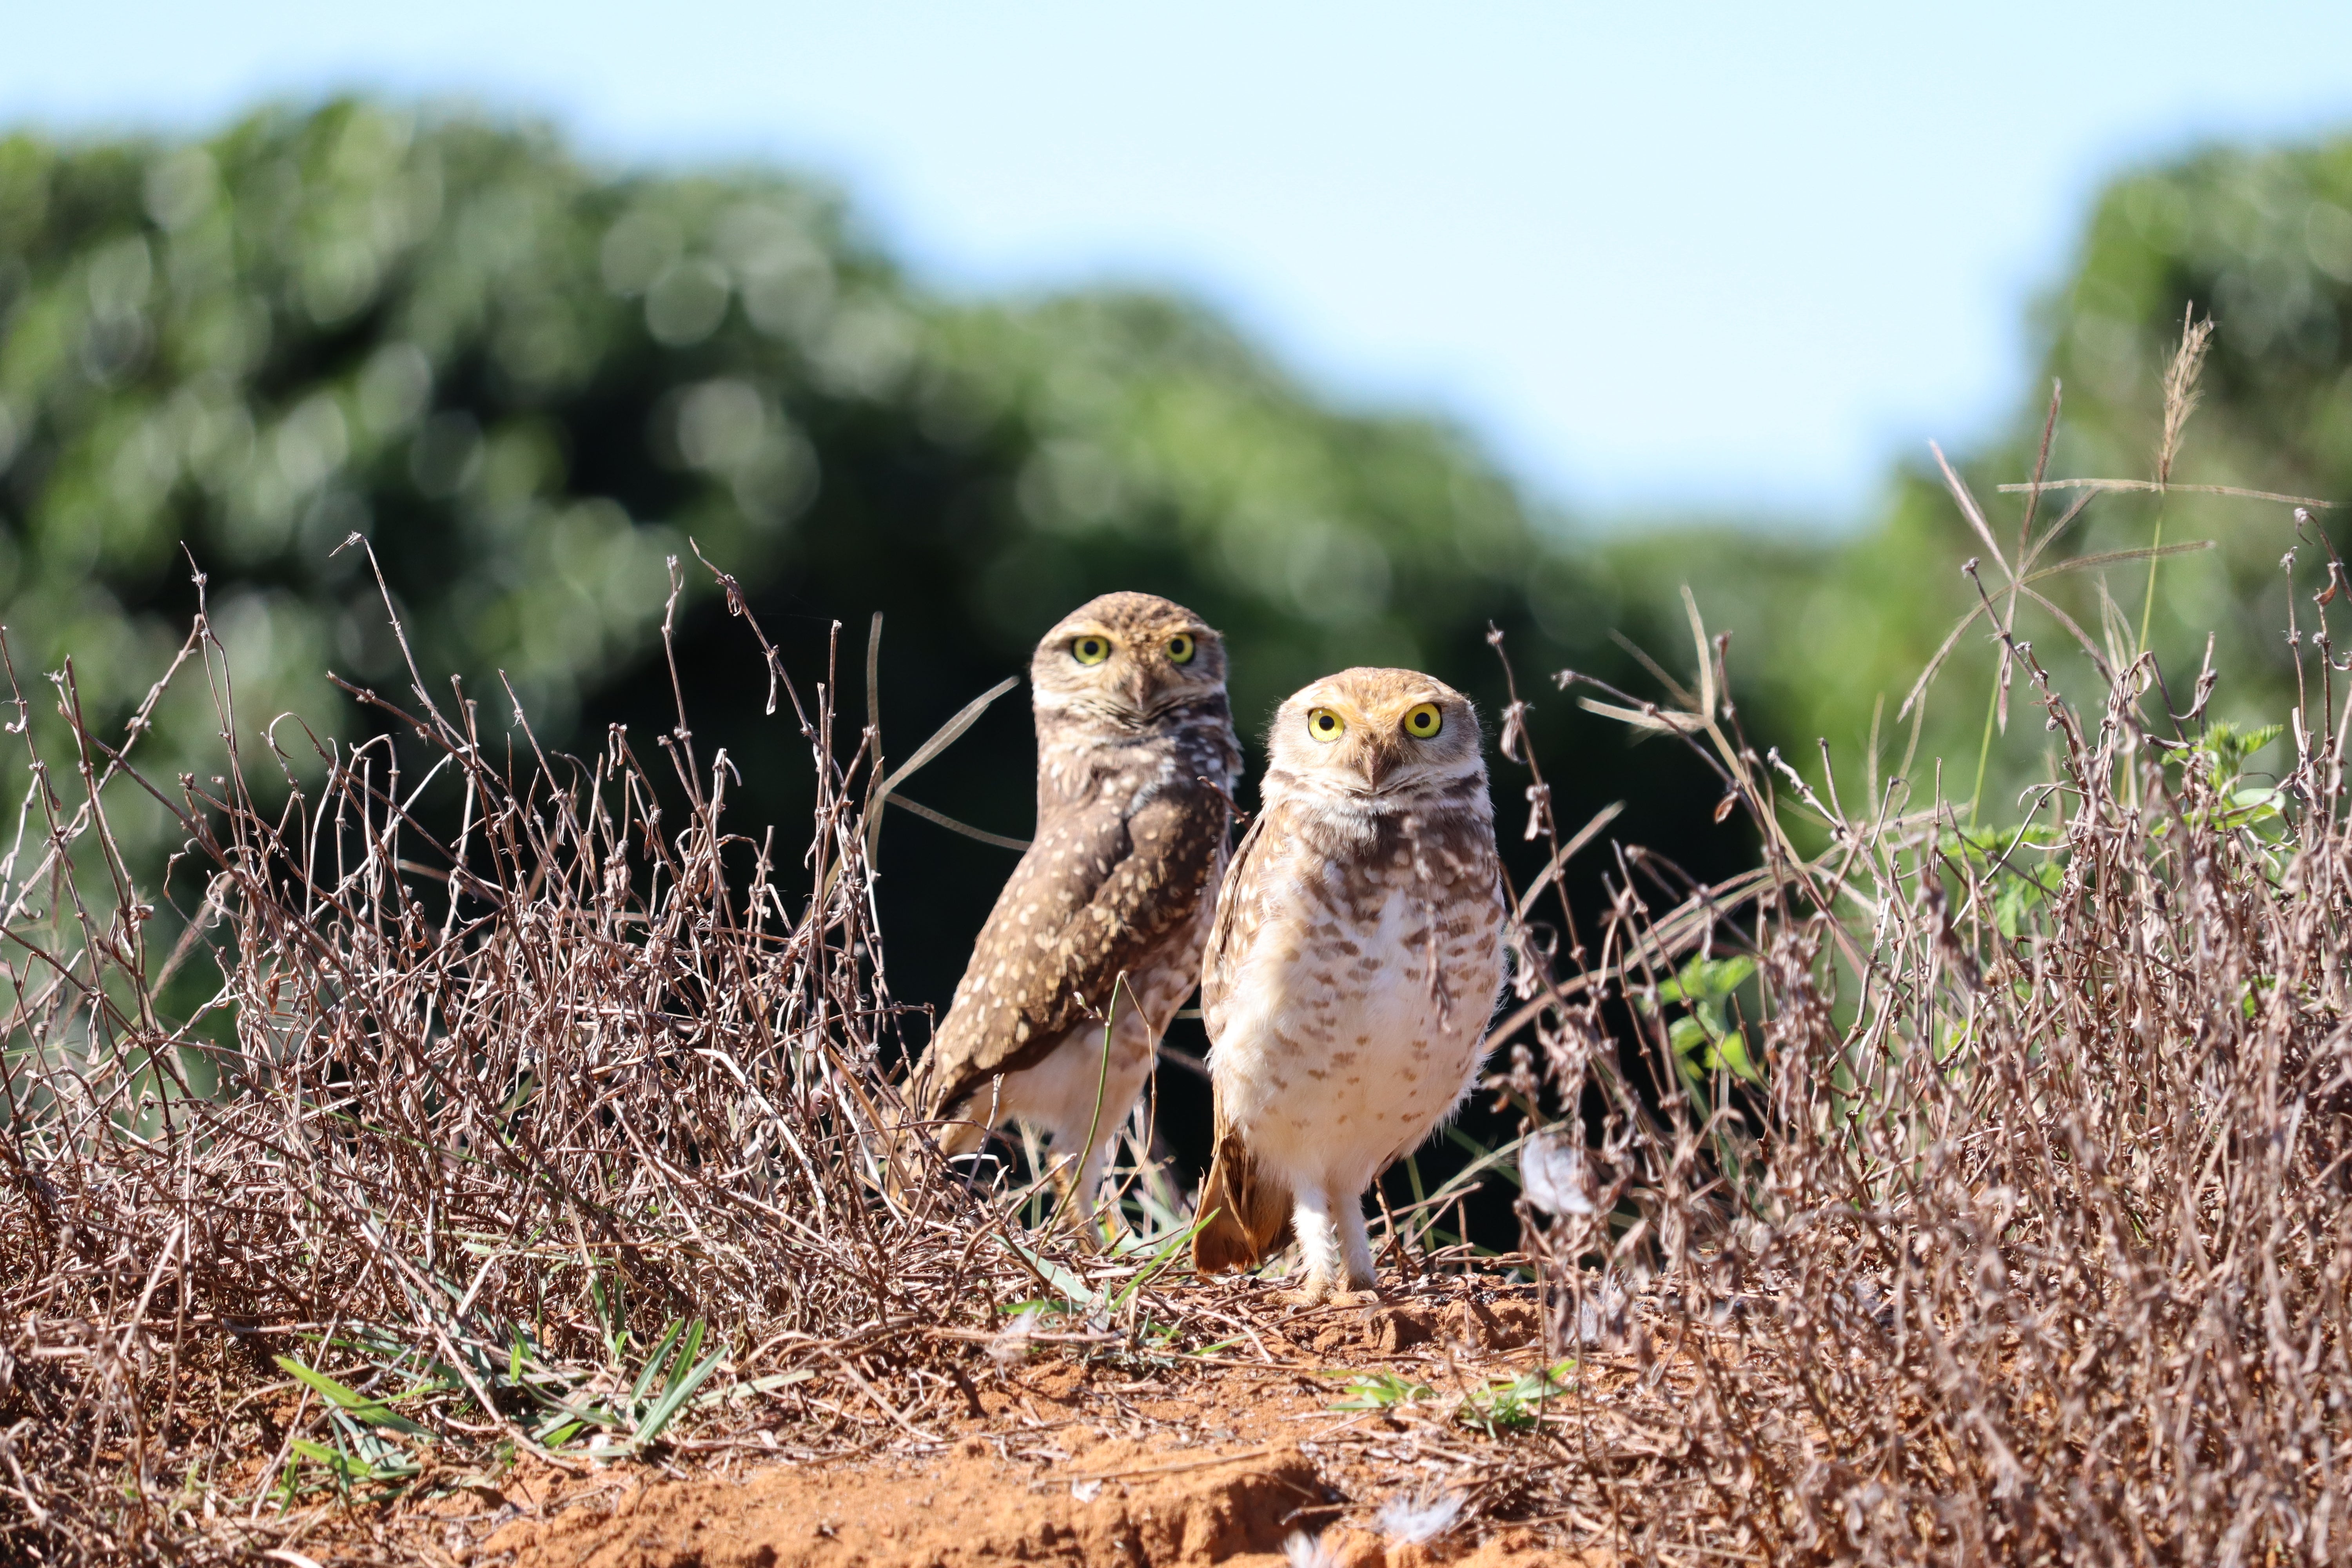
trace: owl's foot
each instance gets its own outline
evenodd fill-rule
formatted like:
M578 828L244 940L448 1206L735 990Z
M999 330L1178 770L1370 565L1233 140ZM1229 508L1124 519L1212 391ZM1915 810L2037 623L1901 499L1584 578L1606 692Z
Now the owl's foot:
M1366 1307L1379 1304L1381 1299L1377 1289L1349 1289L1344 1281L1327 1279L1319 1280L1310 1277L1297 1287L1275 1292L1272 1299L1276 1305L1296 1310L1322 1307Z

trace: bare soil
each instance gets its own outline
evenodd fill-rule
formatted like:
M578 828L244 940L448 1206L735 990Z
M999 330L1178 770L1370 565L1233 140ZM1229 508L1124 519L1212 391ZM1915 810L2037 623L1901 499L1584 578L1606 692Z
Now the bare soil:
M1538 1521L1514 1521L1511 1498L1449 1483L1451 1447L1543 1438L1486 1436L1408 1413L1339 1408L1349 1372L1391 1372L1443 1392L1532 1370L1542 1362L1537 1304L1524 1289L1456 1279L1370 1306L1252 1317L1233 1356L1150 1365L1042 1347L1006 1365L975 1347L956 1403L894 1426L858 1458L794 1460L768 1431L649 1464L570 1474L535 1464L518 1469L496 1500L465 1493L383 1524L471 1568L918 1568L1017 1563L1153 1564L1280 1563L1294 1534L1319 1543L1325 1564L1507 1564L1566 1562ZM1376 1520L1384 1503L1454 1496L1462 1502L1456 1521L1424 1544L1395 1540Z

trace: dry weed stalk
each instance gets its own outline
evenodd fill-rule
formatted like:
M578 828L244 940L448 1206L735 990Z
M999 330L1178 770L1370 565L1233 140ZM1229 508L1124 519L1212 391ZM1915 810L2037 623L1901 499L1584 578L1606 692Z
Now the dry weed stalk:
M932 1443L971 1384L1032 1353L1109 1355L1171 1378L1211 1339L1295 1378L1274 1321L1237 1286L1171 1288L1182 1228L1108 1258L1009 1228L1021 1203L987 1200L931 1169L892 1202L880 1177L900 1108L882 1058L894 1020L868 890L878 735L835 736L830 680L808 706L766 652L818 776L813 837L796 863L725 827L729 761L700 758L681 709L657 773L621 731L590 761L543 755L518 714L508 758L494 759L470 703L361 694L392 732L324 755L325 780L266 814L243 783L229 672L201 619L185 653L212 680L233 763L213 786L157 787L83 724L68 668L57 685L79 749L67 768L28 749L28 826L0 867L6 1194L0 1206L0 1554L33 1561L225 1560L317 1527L312 1500L499 1484L505 1459L716 1451L758 1429L760 1450L810 1456ZM1859 801L1747 743L1730 700L1725 647L1689 607L1699 671L1674 710L1610 690L1600 709L1691 744L1759 830L1762 864L1728 884L1694 886L1659 857L1617 847L1607 918L1580 933L1559 873L1607 824L1560 837L1539 775L1528 796L1552 858L1520 905L1559 900L1557 929L1524 920L1500 1088L1564 1112L1520 1149L1528 1262L1549 1293L1549 1368L1423 1400L1408 1379L1372 1385L1404 1433L1383 1448L1444 1489L1448 1530L1518 1518L1650 1561L2333 1562L2348 1556L2347 1310L2352 826L2344 793L2352 711L2325 618L2341 579L2332 551L2282 778L2257 788L2242 770L2260 740L2203 721L2210 678L2175 719L2150 658L2115 648L2096 710L2070 706L2015 627L2037 543L1979 608L2042 707L2062 765L2009 828L1979 828L1889 778ZM205 890L168 951L108 825L108 801L146 789L177 814ZM1528 708L1512 693L1502 749L1521 761ZM205 975L194 1009L164 1005L175 973Z
M913 1431L947 1378L924 1365L992 1336L996 1301L1085 1288L1090 1263L1047 1238L1011 1245L1005 1209L931 1172L899 1205L882 1197L878 1160L900 1108L882 1059L895 1020L874 925L864 815L878 737L836 735L831 683L806 707L763 637L772 679L809 745L818 785L813 837L796 860L726 828L730 760L699 755L684 710L652 760L618 727L589 760L543 754L519 709L508 737L485 737L474 701L435 702L415 669L406 701L353 690L390 731L357 746L320 745L325 779L266 815L245 784L234 693L222 649L200 617L186 651L212 680L232 765L220 779L159 789L79 721L70 668L57 683L79 750L68 773L30 749L27 694L13 693L32 785L23 834L1 868L0 1039L6 1065L0 1236L0 1556L48 1562L221 1556L299 1531L304 1498L493 1480L502 1459L530 1451L562 1463L758 1418L783 1428L787 1452L836 1449ZM205 891L167 958L148 943L155 922L108 826L108 801L143 788L175 815ZM207 971L202 1005L175 1019L161 995L183 967ZM416 804L433 784L459 802L439 837Z
M2210 679L2178 721L2166 711L2152 655L2112 668L2100 706L2078 711L1989 597L1981 607L2042 709L2061 767L2009 828L1972 828L1944 801L1911 807L1905 780L1850 804L1823 760L1813 778L1748 747L1724 698L1723 652L1693 616L1702 691L1672 714L1612 692L1620 714L1687 737L1761 830L1765 875L1737 888L1691 889L1652 858L1622 857L1594 962L1570 984L1528 972L1542 1060L1522 1052L1505 1081L1570 1110L1531 1145L1528 1247L1546 1259L1558 1345L1630 1347L1634 1375L1587 1353L1575 1394L1546 1425L1556 1458L1524 1474L1533 1504L1659 1561L1727 1550L1769 1561L2329 1563L2352 1558L2352 1349L2345 1342L2352 1231L2345 1203L2352 1143L2352 831L2344 774L2352 721L2326 631L2322 626L2297 644L2311 680L2276 786L2255 786L2241 769L2263 739L2200 721ZM1629 1020L1643 1037L1643 1093L1622 1081L1612 1024ZM1786 820L1802 817L1824 851L1801 854Z

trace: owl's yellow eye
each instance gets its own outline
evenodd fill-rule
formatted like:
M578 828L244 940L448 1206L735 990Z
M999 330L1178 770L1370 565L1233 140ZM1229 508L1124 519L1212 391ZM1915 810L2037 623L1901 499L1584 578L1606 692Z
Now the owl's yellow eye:
M1406 731L1414 738L1425 740L1436 736L1442 729L1443 718L1440 709L1434 703L1422 703L1408 711L1403 721Z
M1110 646L1107 638L1097 636L1087 635L1076 637L1071 644L1071 655L1080 665L1098 665L1106 660L1110 651Z
M1318 742L1328 743L1337 740L1346 730L1345 721L1334 711L1327 708L1318 708L1310 710L1307 719L1307 726L1310 735Z
M1195 639L1189 635L1180 633L1171 637L1167 645L1167 655L1171 662L1180 666L1191 662L1196 651Z

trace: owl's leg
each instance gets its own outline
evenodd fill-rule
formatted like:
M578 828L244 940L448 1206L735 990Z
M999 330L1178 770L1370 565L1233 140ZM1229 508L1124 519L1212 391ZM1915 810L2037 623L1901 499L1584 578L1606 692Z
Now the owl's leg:
M1339 1227L1346 1269L1346 1289L1350 1292L1368 1292L1376 1290L1376 1273L1361 1193L1339 1205Z
M1085 1071L1073 1073L1065 1091L1070 1096L1057 1114L1053 1131L1055 1158L1076 1163L1084 1152L1074 1192L1066 1184L1066 1174L1055 1182L1064 1193L1063 1207L1090 1241L1102 1241L1104 1223L1121 1223L1116 1205L1104 1205L1101 1192L1113 1153L1150 1077L1155 1058L1155 1037L1147 1021L1139 1015L1123 1013L1115 1024L1108 1061L1104 1061L1100 1033L1075 1037L1088 1047L1079 1058Z
M1281 1297L1287 1304L1305 1307L1321 1304L1331 1293L1344 1268L1343 1241L1329 1194L1321 1184L1301 1184L1295 1188L1294 1229L1306 1269L1300 1285Z
M1293 1225L1305 1265L1304 1278L1297 1287L1276 1296L1284 1304L1301 1308L1329 1304L1368 1305L1377 1301L1375 1269L1360 1194L1348 1200L1335 1200L1327 1187L1301 1185L1297 1191Z
M1147 1035L1143 1050L1122 1060L1116 1053L1104 1086L1099 1120L1090 1113L1076 1126L1055 1133L1055 1151L1072 1159L1086 1148L1090 1128L1094 1135L1078 1178L1071 1211L1089 1238L1101 1239L1105 1225L1123 1226L1123 1216L1117 1205L1103 1203L1102 1190L1118 1139L1123 1136L1153 1062Z

